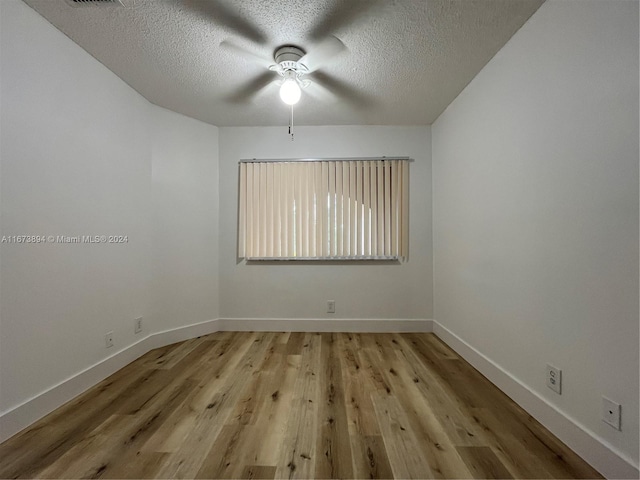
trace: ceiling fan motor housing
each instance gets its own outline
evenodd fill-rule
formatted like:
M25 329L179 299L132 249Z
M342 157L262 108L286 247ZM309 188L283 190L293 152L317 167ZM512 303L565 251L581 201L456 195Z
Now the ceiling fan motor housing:
M287 71L294 71L298 77L299 76L307 73L307 67L303 64L299 63L299 60L306 54L303 50L294 46L282 46L277 49L274 54L274 59L276 63L280 67L279 69L282 74Z

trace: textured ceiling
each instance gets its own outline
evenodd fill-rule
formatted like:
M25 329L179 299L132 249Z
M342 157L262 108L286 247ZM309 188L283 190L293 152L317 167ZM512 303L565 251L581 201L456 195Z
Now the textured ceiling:
M316 80L303 91L303 97L295 109L295 124L311 125L374 124L384 125L431 124L477 73L538 8L544 0L141 0L122 0L125 6L71 6L70 0L23 0L152 103L217 126L247 126L282 125L288 122L289 109L279 100L277 83L270 83L249 101L239 101L238 93L261 85L267 68L219 44L224 41L264 58L267 65L277 46L293 43L312 53L330 34L340 39L347 48L316 72Z

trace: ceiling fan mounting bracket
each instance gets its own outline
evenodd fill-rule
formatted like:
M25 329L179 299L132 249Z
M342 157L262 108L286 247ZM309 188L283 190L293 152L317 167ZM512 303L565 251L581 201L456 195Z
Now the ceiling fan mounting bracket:
M288 61L298 62L305 54L304 50L298 47L290 45L284 45L276 49L274 53L274 60L279 64L283 62Z

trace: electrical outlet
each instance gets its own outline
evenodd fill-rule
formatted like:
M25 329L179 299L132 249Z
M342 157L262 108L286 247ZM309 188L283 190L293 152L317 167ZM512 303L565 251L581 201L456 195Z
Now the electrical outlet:
M606 423L610 425L617 430L621 430L621 405L603 396L602 399L602 420Z
M335 300L328 300L327 303L327 313L335 313Z
M134 333L137 334L142 332L142 317L137 317L139 318L134 319Z
M562 374L561 370L551 365L547 364L546 369L546 385L552 390L561 395Z
M106 348L114 347L112 346L114 345L113 338L113 332L108 332L105 336L105 344Z

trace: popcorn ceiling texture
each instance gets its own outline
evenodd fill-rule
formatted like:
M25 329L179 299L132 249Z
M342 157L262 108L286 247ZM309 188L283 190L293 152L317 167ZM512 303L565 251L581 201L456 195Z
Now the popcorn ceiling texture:
M288 124L289 109L279 100L277 83L270 84L249 102L242 104L230 102L228 98L237 89L264 73L265 68L218 45L224 40L269 59L280 44L295 44L310 52L326 35L333 34L348 48L319 71L346 84L347 99L343 100L315 84L304 90L302 99L295 109L295 123L309 125L375 124L382 125L430 125L467 84L541 5L544 0L377 0L240 0L123 0L126 7L96 6L73 7L66 0L23 0L152 103L217 126L262 126ZM232 21L225 19L216 5L233 14Z

